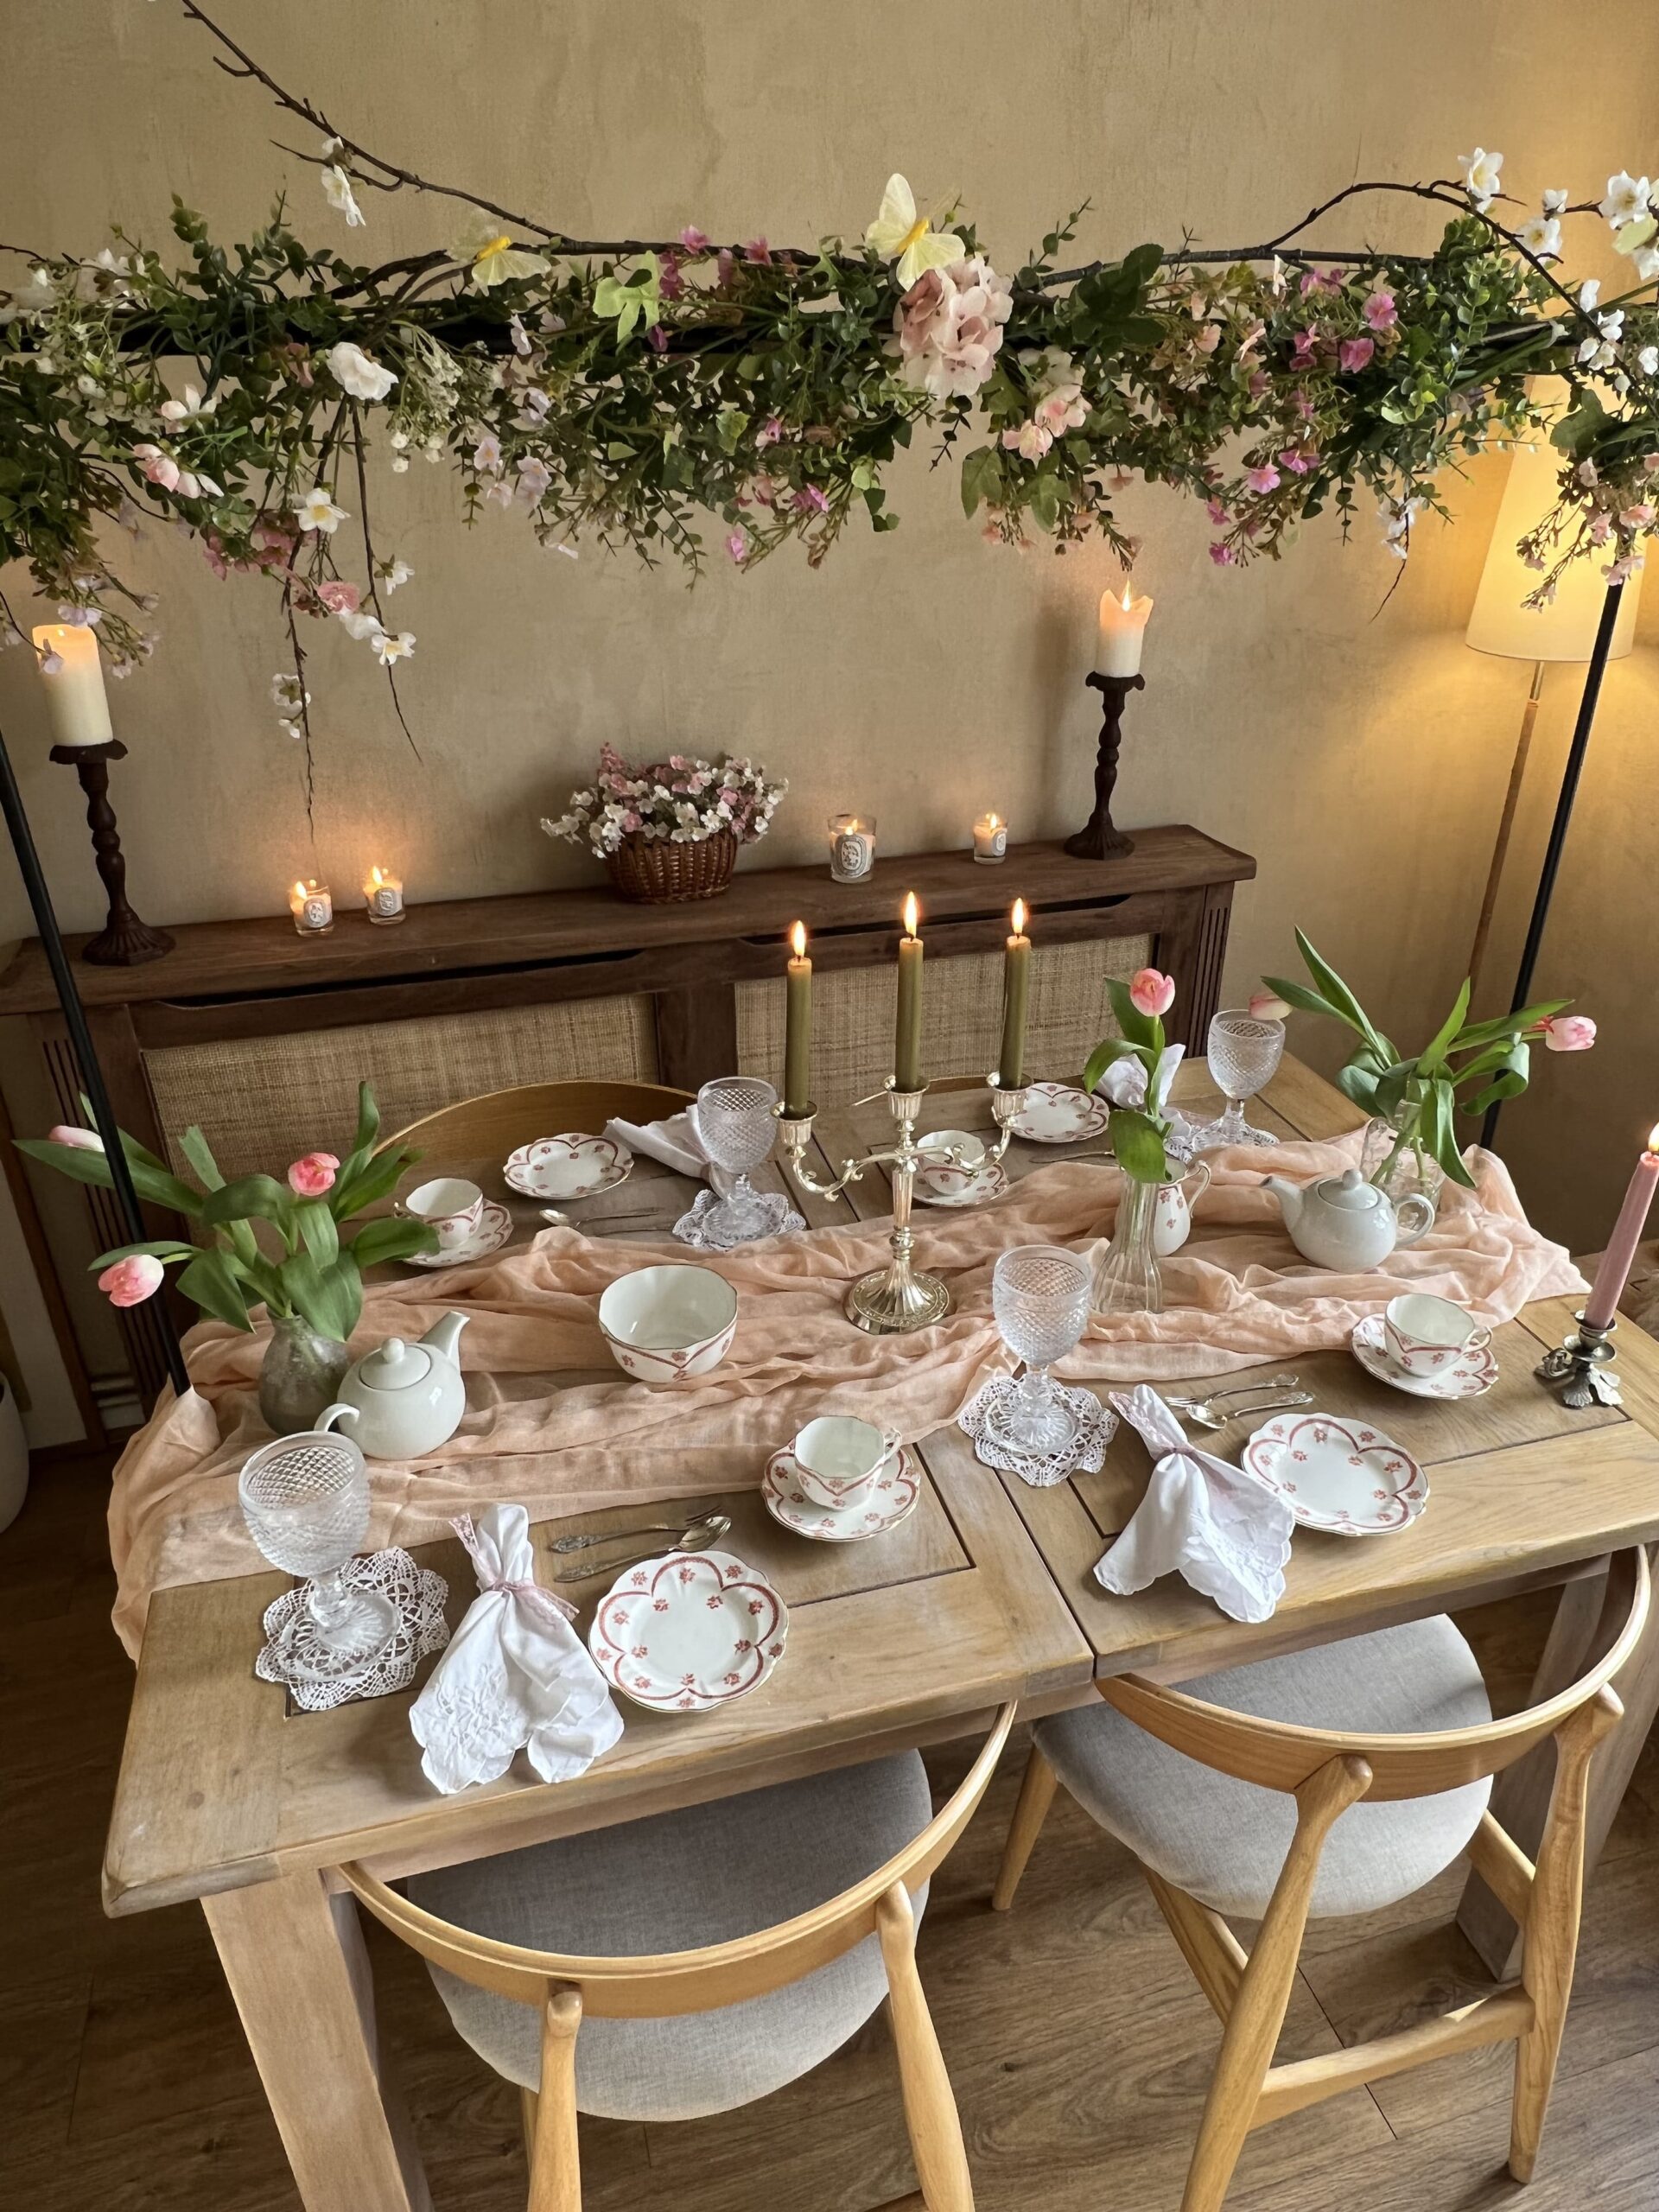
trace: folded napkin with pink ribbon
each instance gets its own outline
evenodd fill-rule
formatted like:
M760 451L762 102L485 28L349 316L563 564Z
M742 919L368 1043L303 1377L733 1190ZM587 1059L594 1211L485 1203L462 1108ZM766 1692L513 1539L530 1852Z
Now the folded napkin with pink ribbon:
M452 1523L477 1570L480 1593L410 1712L411 1731L423 1747L423 1771L446 1795L500 1777L522 1747L538 1778L550 1783L576 1777L619 1739L624 1726L607 1684L570 1622L574 1609L536 1582L527 1514L520 1504L497 1504Z
M733 1179L727 1172L712 1166L701 1138L695 1103L677 1114L652 1123L637 1125L614 1116L606 1125L603 1134L633 1152L641 1153L689 1177L708 1179L718 1195L728 1192Z
M1110 1403L1146 1442L1155 1462L1144 1498L1130 1521L1093 1571L1101 1586L1115 1594L1133 1595L1167 1573L1179 1572L1192 1588L1212 1599L1229 1618L1252 1624L1270 1618L1282 1596L1294 1522L1289 1505L1242 1470L1190 1443L1173 1413L1156 1390L1142 1384L1128 1392L1111 1394Z

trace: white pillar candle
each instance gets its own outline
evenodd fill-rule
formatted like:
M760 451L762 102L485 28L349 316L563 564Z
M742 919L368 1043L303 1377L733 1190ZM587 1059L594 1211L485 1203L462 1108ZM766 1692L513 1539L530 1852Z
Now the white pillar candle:
M1008 830L1007 823L993 810L973 824L974 861L982 864L998 864L1006 858Z
M113 734L95 632L91 626L54 623L33 629L32 636L45 688L54 744L66 747L81 747L112 742Z
M1120 597L1109 590L1102 594L1099 605L1096 672L1103 676L1128 677L1140 672L1145 627L1154 603L1151 596L1133 597L1131 586L1126 580Z
M369 919L378 925L389 925L399 923L405 918L402 878L377 864L371 870L363 887Z
M312 880L296 880L290 889L289 904L296 931L301 936L328 933L334 926L332 899L328 887Z

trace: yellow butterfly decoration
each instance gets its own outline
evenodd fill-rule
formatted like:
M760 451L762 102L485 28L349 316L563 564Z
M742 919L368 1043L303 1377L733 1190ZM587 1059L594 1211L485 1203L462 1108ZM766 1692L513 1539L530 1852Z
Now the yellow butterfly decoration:
M907 290L926 270L943 267L965 256L964 241L954 232L933 232L928 216L918 216L911 186L904 176L895 172L887 181L877 216L865 233L865 243L887 260L897 260L896 278L901 289Z
M479 222L454 248L456 260L471 264L471 281L474 287L483 292L505 282L545 273L550 264L544 257L513 248L510 235L499 232L492 221Z

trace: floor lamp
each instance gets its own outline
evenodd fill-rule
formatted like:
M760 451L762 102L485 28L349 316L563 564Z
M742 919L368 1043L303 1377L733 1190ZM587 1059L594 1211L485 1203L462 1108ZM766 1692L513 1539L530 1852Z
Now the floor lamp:
M1516 443L1466 634L1466 642L1477 651L1530 663L1531 678L1466 970L1477 987L1484 963L1548 664L1568 663L1586 668L1580 702L1510 1004L1512 1009L1526 1004L1606 664L1631 652L1641 570L1626 585L1608 587L1595 558L1580 559L1562 575L1554 603L1538 610L1523 604L1539 579L1516 551L1517 542L1554 507L1559 494L1560 453L1541 436L1537 442ZM1491 1145L1499 1105L1493 1103L1483 1123L1482 1144Z

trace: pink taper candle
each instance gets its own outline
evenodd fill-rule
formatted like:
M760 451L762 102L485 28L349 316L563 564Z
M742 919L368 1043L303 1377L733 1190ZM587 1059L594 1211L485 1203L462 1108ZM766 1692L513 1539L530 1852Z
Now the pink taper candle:
M1603 1330L1612 1324L1659 1182L1659 1126L1656 1126L1632 1175L1622 1207L1583 1310L1586 1325Z

